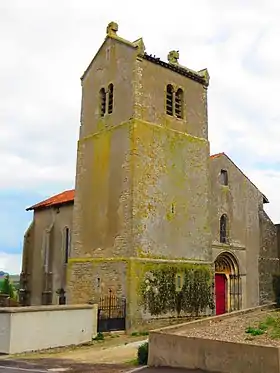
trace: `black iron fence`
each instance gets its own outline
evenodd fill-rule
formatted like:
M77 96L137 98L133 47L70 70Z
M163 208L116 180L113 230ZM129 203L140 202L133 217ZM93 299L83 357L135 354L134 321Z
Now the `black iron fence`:
M241 276L239 275L230 275L229 278L229 289L230 293L229 300L229 312L240 310L242 305L242 297L241 280Z
M109 290L109 295L104 296L100 298L98 309L98 332L105 332L121 330L125 330L126 308L126 299L113 295L112 290Z

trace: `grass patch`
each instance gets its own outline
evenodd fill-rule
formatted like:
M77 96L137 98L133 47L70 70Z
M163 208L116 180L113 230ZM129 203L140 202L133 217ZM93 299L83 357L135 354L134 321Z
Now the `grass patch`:
M245 331L246 333L251 335L253 337L262 335L266 333L270 338L275 339L280 339L280 318L279 313L275 313L275 317L274 315L270 315L268 316L255 327L249 326Z
M259 328L254 328L249 326L246 330L245 332L248 334L251 334L252 336L256 336L264 334L265 331Z
M132 359L134 360L127 361L126 364L130 366L139 366L138 360L136 359Z
M148 336L149 334L149 332L148 331L145 331L141 332L135 332L131 333L131 336L135 337L144 336Z

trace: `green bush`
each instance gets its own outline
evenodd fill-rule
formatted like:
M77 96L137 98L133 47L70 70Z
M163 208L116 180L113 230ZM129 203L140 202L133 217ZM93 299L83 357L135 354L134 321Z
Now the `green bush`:
M1 281L0 286L0 293L3 294L7 295L12 299L16 299L16 292L14 287L10 279L9 275L6 275L3 281Z
M94 338L92 339L95 341L103 341L104 339L104 334L102 332L98 332L97 336Z
M273 275L273 279L272 281L274 294L276 305L277 303L277 307L280 307L280 273Z
M146 342L141 345L140 345L138 349L137 360L139 365L147 365L148 361L148 342Z

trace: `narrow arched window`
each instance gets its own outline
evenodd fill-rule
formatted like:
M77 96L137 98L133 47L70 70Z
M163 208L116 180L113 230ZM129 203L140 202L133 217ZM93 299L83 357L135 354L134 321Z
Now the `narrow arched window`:
M106 109L106 93L104 88L101 88L100 91L100 99L99 97L100 103L100 115L103 117L105 115Z
M183 118L183 90L180 88L179 88L176 93L175 96L175 114L177 118Z
M64 240L65 256L65 262L67 265L68 261L70 252L70 231L68 227L65 227L64 232Z
M220 219L220 242L223 243L227 243L228 241L228 222L227 215L225 214L223 214Z
M43 253L44 257L43 258L44 272L47 273L49 272L50 253L50 240L49 233L47 230L44 232L43 241Z
M113 98L114 94L114 88L113 84L110 84L108 88L108 114L111 114L113 111L113 104L114 96Z
M221 184L225 186L228 186L228 174L227 170L222 169L221 172Z
M166 113L171 116L173 115L173 93L174 91L172 85L168 84L170 85L167 85L166 96Z

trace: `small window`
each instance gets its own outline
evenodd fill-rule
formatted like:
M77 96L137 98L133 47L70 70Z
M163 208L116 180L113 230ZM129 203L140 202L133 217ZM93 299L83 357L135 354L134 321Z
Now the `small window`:
M64 238L65 254L65 261L66 265L68 263L70 248L70 231L68 227L66 227L64 231Z
M182 273L177 273L175 277L175 287L177 292L180 292L182 290L184 283L184 278Z
M172 85L167 85L166 98L166 113L171 116L173 115L173 93L174 91Z
M104 88L101 88L100 93L100 115L103 117L105 115L106 109L106 93Z
M178 89L175 96L175 114L177 118L183 118L183 91L182 89Z
M221 172L221 184L227 186L228 184L228 174L227 170L222 169Z
M228 228L227 226L228 222L227 215L225 214L223 214L220 219L220 242L223 243L228 243Z
M111 114L113 111L113 102L114 88L113 84L110 84L108 88L108 114Z

